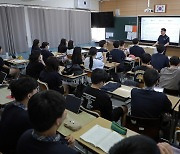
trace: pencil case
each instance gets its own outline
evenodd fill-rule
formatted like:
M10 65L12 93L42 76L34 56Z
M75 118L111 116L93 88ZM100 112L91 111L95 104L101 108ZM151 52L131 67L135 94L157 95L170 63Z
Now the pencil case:
M112 122L111 127L111 129L117 132L122 135L126 135L127 133L127 129L126 128L121 126L117 123L116 122Z

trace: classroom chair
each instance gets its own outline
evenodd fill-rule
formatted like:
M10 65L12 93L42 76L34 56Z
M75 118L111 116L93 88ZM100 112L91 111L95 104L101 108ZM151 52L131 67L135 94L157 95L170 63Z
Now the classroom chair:
M136 117L128 115L126 116L126 120L125 127L127 127L129 129L134 131L140 134L142 134L150 137L156 141L160 140L159 139L160 123L161 125L161 123L159 118L144 118Z
M39 90L42 91L49 90L48 85L47 83L43 82L38 79L37 81L39 86Z
M81 110L90 114L96 117L96 118L101 116L101 114L99 110L93 110L93 111L85 108L82 106L80 106L80 108Z

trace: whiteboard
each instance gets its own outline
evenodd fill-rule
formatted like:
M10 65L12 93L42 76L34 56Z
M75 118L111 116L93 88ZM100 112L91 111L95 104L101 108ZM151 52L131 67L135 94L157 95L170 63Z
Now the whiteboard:
M140 25L140 39L146 41L157 41L158 38L160 34L161 28L166 28L166 33L169 37L170 38L170 42L175 43L179 43L180 25L180 17L140 17L139 21Z

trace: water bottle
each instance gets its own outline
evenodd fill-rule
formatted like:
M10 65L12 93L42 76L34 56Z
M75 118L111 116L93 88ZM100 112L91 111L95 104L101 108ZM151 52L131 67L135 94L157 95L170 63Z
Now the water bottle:
M6 54L6 59L9 59L9 55L7 51Z

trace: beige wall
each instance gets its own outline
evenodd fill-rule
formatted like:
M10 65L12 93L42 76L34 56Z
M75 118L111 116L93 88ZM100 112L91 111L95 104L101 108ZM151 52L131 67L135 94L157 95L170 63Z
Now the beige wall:
M166 4L167 6L166 13L144 13L144 9L147 8L147 0L112 0L108 1L100 2L100 10L103 11L115 11L115 9L120 9L120 16L130 16L147 15L180 15L180 0L150 0L150 6L153 10L154 9L154 5L159 4Z

